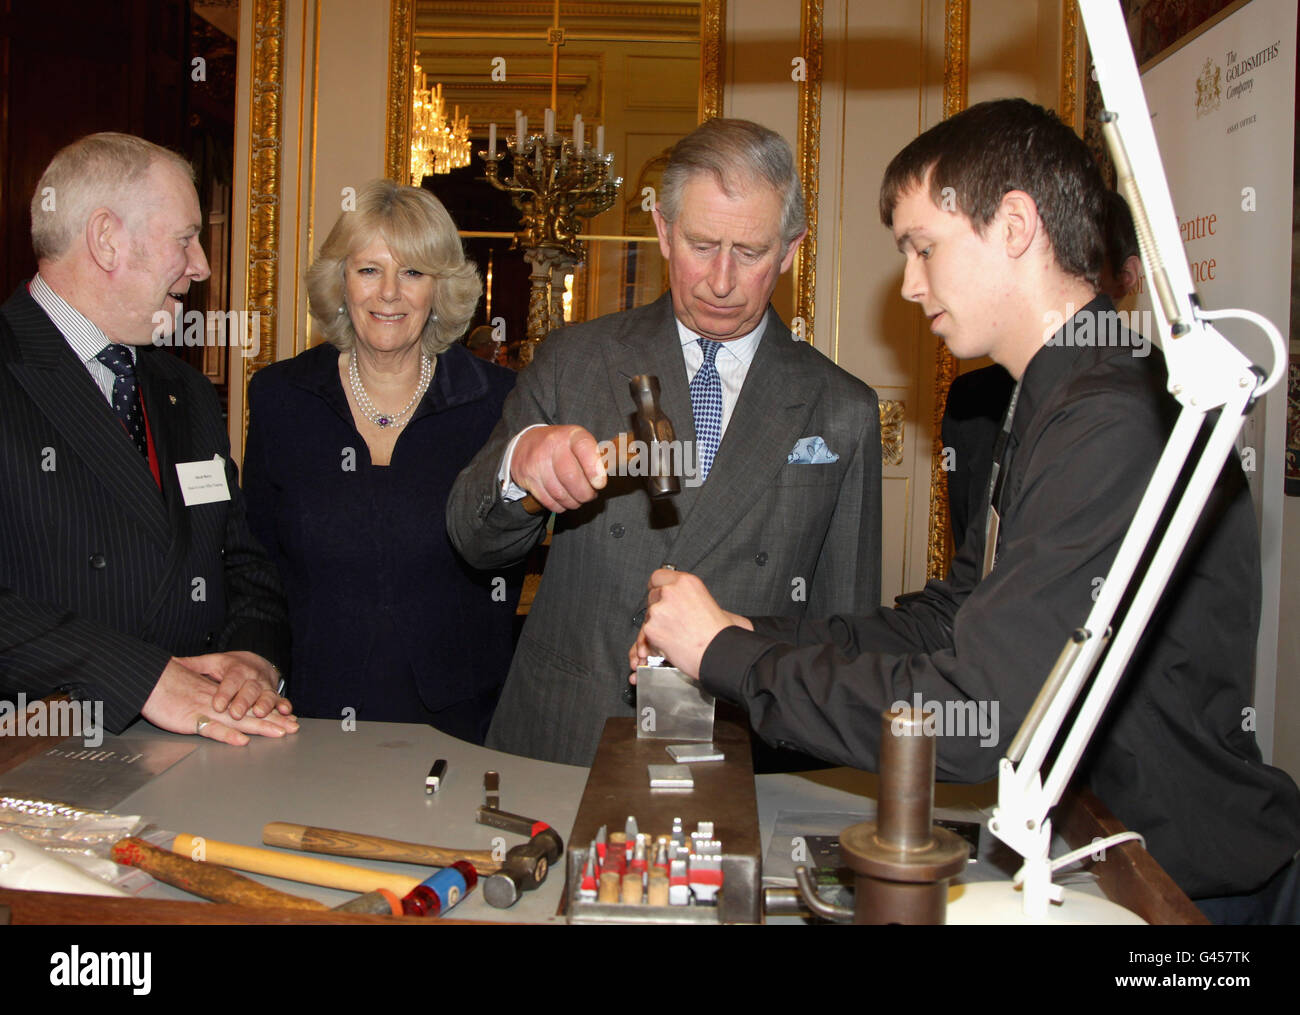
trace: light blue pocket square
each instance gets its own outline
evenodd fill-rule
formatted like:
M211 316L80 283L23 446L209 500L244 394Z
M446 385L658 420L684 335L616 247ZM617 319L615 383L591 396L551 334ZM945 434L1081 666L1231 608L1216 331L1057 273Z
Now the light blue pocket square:
M831 452L821 436L810 436L798 440L795 444L787 459L789 464L826 464L833 463L839 460L838 454Z

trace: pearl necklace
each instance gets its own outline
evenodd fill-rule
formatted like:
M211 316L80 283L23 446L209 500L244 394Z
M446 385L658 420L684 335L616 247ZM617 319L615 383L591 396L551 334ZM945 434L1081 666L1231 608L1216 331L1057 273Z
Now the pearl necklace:
M420 376L415 391L407 405L397 413L387 414L377 410L362 384L357 365L355 351L350 354L350 363L349 372L351 389L356 403L363 416L372 423L382 428L400 428L410 421L405 418L413 409L424 395L433 374L432 359L421 355Z

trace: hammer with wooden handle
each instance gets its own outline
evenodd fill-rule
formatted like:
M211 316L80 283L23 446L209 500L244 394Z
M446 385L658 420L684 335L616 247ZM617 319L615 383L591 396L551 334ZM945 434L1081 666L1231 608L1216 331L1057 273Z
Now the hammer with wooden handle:
M420 877L387 873L350 865L181 834L176 837L174 847L175 852L202 858L203 862L213 863L246 871L327 887L362 893L384 888L401 898L422 882Z
M323 903L278 891L222 867L199 862L155 846L141 839L130 837L118 841L111 849L110 858L118 863L143 870L158 880L211 901L258 907L324 910L328 908Z
M640 454L648 455L648 461L641 466L651 497L657 499L680 493L679 464L674 457L681 452L676 446L673 425L660 406L660 382L656 375L637 375L629 379L629 389L636 408L633 434L621 433L614 440L615 460L608 465L619 474L627 474L629 465ZM529 514L539 514L544 506L529 493L520 502ZM639 447L630 447L629 437L634 437Z
M467 860L472 863L479 874L485 877L496 872L501 866L489 850L456 850L358 833L285 822L269 822L263 828L263 843L270 846L341 856L445 867L457 860Z

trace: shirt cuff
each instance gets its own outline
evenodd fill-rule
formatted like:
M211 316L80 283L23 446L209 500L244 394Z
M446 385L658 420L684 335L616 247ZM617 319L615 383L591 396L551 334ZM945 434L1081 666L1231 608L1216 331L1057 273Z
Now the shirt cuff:
M740 704L745 702L745 684L751 669L758 659L779 642L762 634L734 625L721 630L706 648L701 660L699 679L702 688L710 694Z
M520 437L530 430L547 424L533 424L525 428L515 435L507 446L498 473L499 492L503 501L508 502L514 502L520 500L527 495L527 491L514 482L511 478L511 467L514 450Z

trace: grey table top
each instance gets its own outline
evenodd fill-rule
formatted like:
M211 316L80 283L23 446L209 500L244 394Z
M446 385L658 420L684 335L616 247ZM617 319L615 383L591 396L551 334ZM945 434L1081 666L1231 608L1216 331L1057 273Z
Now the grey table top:
M500 808L549 822L567 839L588 773L584 768L522 758L471 745L423 725L357 722L350 732L334 721L305 719L298 734L279 740L254 737L247 747L235 748L204 739L174 737L141 721L126 732L125 738L181 740L198 745L196 750L114 808L119 814L138 814L165 829L243 845L262 846L262 827L270 821L286 821L455 848L492 849L494 837L502 837L507 848L525 839L475 823L475 810L483 803L482 774L492 768L501 774ZM538 890L526 894L511 910L494 909L475 891L450 913L457 918L501 921L562 922L556 915L564 878L553 873ZM351 893L258 875L273 888L336 905L350 899ZM411 865L337 857L322 858L417 877L425 869ZM426 795L423 780L437 757L449 762L440 792ZM147 891L149 897L193 899L187 894L160 883Z
M587 769L524 758L471 745L423 725L356 722L348 729L338 721L307 719L298 734L281 740L254 738L247 747L233 748L201 738L174 736L140 721L122 736L127 741L140 738L193 745L196 749L111 809L117 814L136 814L166 830L249 846L262 846L262 826L271 821L285 821L454 848L492 849L495 839L507 849L524 839L475 823L476 809L483 803L482 774L490 768L500 773L500 808L553 824L567 842L587 778ZM777 822L801 816L874 813L877 777L845 768L802 774L763 775L756 778L761 839L767 860ZM555 923L564 879L557 872L508 911L493 908L475 891L450 913L453 917L492 921ZM936 787L937 815L983 821L996 797L993 785ZM1015 867L990 855L997 842L986 831L981 840L980 863L971 865L965 880L1005 879ZM257 875L270 886L334 906L350 899L352 893ZM335 857L323 858L414 877L430 869L404 864ZM441 791L426 795L423 779L437 757L449 762ZM152 898L193 899L185 892L157 883L141 893Z

